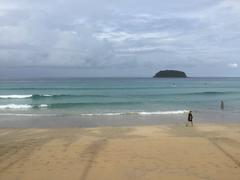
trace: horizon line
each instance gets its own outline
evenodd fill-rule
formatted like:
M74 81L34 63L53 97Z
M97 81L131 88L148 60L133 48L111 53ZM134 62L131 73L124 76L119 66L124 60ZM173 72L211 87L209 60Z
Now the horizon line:
M0 80L37 80L54 79L76 79L87 78L91 79L96 78L103 79L101 78L112 79L126 78L130 79L139 78L158 79L180 79L197 78L240 78L240 76L192 76L184 78L177 78L179 77L173 78L155 78L147 76L132 76L128 77L124 76L112 76L114 77L108 76L96 77L92 76L86 77L75 76L73 77L38 77L24 78L26 77L20 78L16 78L10 77L12 78L0 78Z

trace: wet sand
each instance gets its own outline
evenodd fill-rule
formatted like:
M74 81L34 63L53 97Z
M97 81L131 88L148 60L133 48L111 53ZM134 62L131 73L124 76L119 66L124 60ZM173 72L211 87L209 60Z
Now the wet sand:
M147 126L115 127L82 128L34 129L26 128L18 129L0 129L0 179L7 180L64 180L66 179L77 180L144 180L175 179L180 180L193 179L240 180L240 124L206 124L198 124L193 128L182 125L175 124Z

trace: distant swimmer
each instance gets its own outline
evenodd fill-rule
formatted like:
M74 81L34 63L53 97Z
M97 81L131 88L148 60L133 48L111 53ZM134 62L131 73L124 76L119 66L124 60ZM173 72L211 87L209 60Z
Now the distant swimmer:
M173 87L177 87L175 83L174 83L170 86Z
M221 110L224 110L224 101L221 101L221 106L220 104Z
M193 118L192 111L189 111L188 116L188 121L186 125L186 127L187 125L188 127L190 122L192 127L193 125Z

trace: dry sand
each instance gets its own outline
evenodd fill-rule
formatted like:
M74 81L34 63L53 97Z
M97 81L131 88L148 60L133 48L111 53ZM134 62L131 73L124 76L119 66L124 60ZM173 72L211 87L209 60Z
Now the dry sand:
M4 180L112 180L157 180L186 179L236 180L240 179L240 124L223 124L219 125L211 124L200 124L192 128L179 125L146 126L142 127L112 127L86 129L82 128L60 129L0 129L0 179Z

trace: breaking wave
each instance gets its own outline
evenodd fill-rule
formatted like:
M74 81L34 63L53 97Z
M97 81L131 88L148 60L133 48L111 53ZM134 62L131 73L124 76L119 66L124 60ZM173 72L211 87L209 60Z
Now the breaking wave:
M30 98L34 99L49 98L69 98L84 97L108 97L105 95L93 95L95 94L91 95L92 94L88 95L89 94L85 95L64 95L66 94L52 95L47 94L45 95L38 94L35 94L31 95L0 95L0 99L26 99Z
M30 98L33 96L31 95L2 95L1 94L0 99L21 99Z
M39 108L46 108L49 106L45 104L37 105L37 106L25 104L8 104L6 105L0 105L0 109L17 109L21 110L22 108L22 110L26 109Z
M182 114L187 113L190 111L188 110L177 110L175 111L164 111L148 112L143 112L145 111L139 112L124 112L108 113L93 113L81 114L79 115L86 116L111 116L126 115L161 115Z

